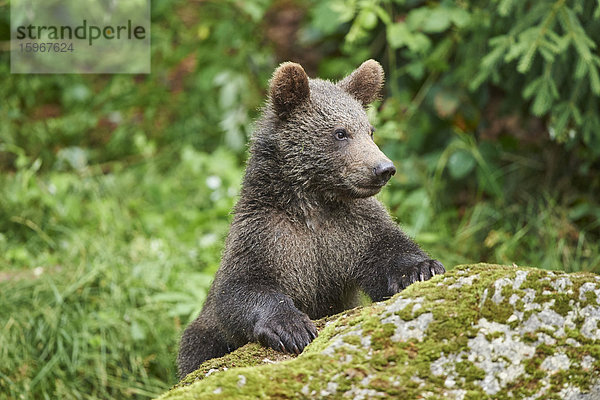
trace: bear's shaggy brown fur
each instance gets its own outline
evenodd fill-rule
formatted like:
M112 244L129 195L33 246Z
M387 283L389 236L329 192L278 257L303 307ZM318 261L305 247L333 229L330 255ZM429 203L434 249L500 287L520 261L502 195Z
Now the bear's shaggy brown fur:
M178 363L181 378L196 369L205 360L221 356L250 341L257 341L276 350L299 353L316 337L317 332L311 320L334 314L356 306L360 289L376 301L388 298L412 283L445 272L441 263L431 259L398 228L382 205L373 197L395 172L394 166L372 141L373 128L368 121L364 108L378 97L383 83L383 70L377 61L368 60L350 75L338 83L308 78L302 66L287 62L277 68L270 83L269 98L253 138L242 188L220 266L200 315L186 329L181 340Z

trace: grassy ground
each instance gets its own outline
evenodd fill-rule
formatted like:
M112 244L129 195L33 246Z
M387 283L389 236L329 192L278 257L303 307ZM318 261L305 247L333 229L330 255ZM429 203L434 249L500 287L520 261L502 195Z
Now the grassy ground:
M36 163L16 173L1 177L3 213L7 213L9 229L0 234L0 346L0 398L120 398L133 395L155 396L175 382L174 361L179 330L200 307L213 272L217 267L223 237L227 229L229 212L238 189L241 171L232 157L219 152L209 156L185 147L176 157L181 160L175 167L164 164L168 155L141 161L135 165L111 165L117 172L105 174L94 168L71 172L35 173Z

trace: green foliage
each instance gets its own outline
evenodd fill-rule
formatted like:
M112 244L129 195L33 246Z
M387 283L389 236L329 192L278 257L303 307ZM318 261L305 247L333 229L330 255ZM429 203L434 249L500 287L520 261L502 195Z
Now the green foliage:
M600 59L594 39L600 35L600 7L595 1L569 2L564 0L526 1L499 0L491 2L468 1L458 2L447 1L433 2L421 7L416 2L400 1L365 0L356 2L326 2L332 11L338 13L338 22L352 21L345 39L349 51L363 46L379 36L382 28L387 38L387 56L394 75L390 85L393 94L399 93L407 75L417 81L427 75L438 74L435 79L460 92L467 88L472 92L490 85L505 89L507 108L515 111L527 108L533 115L546 118L551 137L561 142L581 141L596 156L600 155L600 118L598 114L600 90ZM324 29L326 21L314 20L315 25L326 31L331 29L331 25ZM520 92L509 89L522 88Z
M533 5L526 2L515 3L504 1L498 2L498 12L501 16L497 24L505 23L507 18L518 21L514 26L489 40L490 51L482 60L482 67L470 86L475 89L491 76L494 84L501 85L506 74L501 67L516 65L516 71L524 76L522 96L524 100L530 100L530 110L534 116L549 116L549 130L552 137L562 141L581 139L597 156L599 139L597 128L600 124L600 119L598 115L600 90L600 56L596 55L597 44L591 38L600 33L599 7L591 1L570 4L563 0L538 2ZM583 124L583 114L590 119L588 123ZM493 33L502 31L496 27Z
M262 89L273 65L269 50L260 44L260 27L256 24L270 2L231 3L223 2L208 2L200 8L181 0L152 1L152 74L139 76L117 75L83 76L73 75L10 75L8 51L0 55L0 77L3 83L0 87L0 141L7 150L0 148L0 168L10 168L14 161L13 151L21 151L42 160L42 169L49 169L61 162L58 156L72 154L72 147L82 156L85 163L96 164L138 155L153 149L184 143L209 151L222 144L242 155L252 122L263 99ZM0 25L8 29L8 7L1 4Z

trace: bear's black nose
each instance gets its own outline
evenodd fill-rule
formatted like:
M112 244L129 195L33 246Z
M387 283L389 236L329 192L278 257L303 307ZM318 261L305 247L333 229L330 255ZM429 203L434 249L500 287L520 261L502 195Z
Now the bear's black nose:
M385 183L396 173L396 169L393 164L393 163L389 161L385 161L378 164L373 170L375 175L379 178Z

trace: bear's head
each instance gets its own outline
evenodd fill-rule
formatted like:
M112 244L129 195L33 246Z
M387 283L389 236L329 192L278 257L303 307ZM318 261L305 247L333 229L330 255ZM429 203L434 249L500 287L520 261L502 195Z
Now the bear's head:
M269 128L263 130L276 153L281 174L291 183L305 191L324 194L329 198L364 198L378 193L396 171L391 161L382 153L373 140L374 127L369 123L365 108L379 97L384 79L383 69L379 63L369 59L348 76L338 83L317 79L310 79L299 64L286 62L277 68L270 82L269 95L266 111Z

